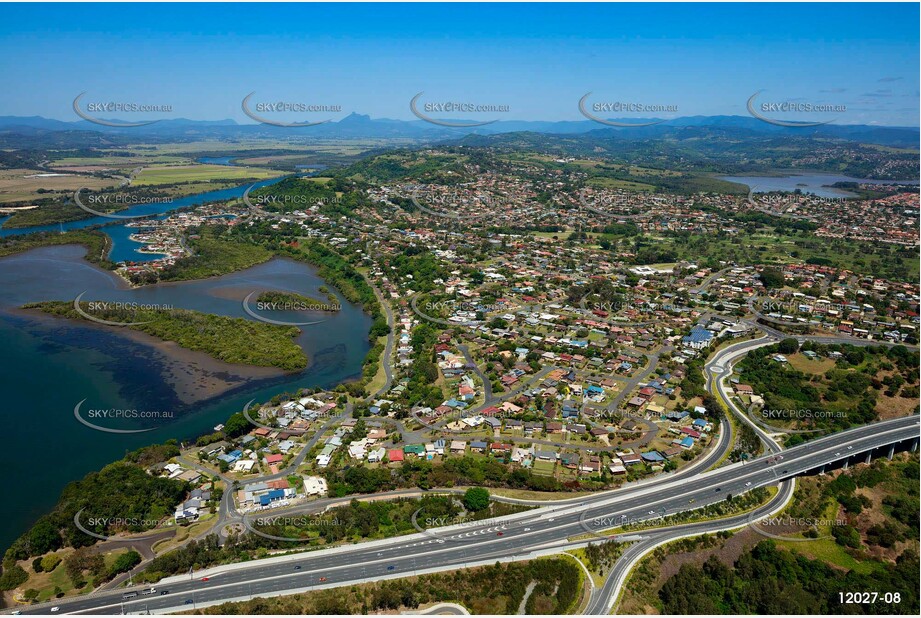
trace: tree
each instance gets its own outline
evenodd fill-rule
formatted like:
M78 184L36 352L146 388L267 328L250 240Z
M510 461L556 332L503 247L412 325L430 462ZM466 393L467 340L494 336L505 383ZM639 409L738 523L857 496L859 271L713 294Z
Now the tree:
M28 580L28 574L22 567L15 563L5 568L3 573L0 577L0 590L7 591L12 590Z
M235 437L247 432L252 428L251 424L246 419L242 412L234 413L225 423L223 432L229 437Z
M799 348L798 341L794 338L786 338L779 343L778 348L779 352L783 354L792 354L797 352Z
M479 487L471 487L465 493L463 499L463 504L468 510L476 512L488 508L490 499L490 494L485 488Z
M837 525L832 527L831 532L837 543L844 546L854 548L859 548L861 544L860 534L853 526L847 525Z
M111 574L116 574L129 571L140 563L142 559L141 555L136 550L129 550L129 551L121 555L115 560L110 569Z
M782 288L784 284L784 278L783 274L779 269L773 268L764 268L760 275L761 280L766 289Z

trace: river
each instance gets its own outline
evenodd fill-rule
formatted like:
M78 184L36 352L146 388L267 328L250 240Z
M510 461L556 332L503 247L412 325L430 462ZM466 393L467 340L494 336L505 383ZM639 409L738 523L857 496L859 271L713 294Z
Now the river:
M126 451L172 438L187 439L212 430L251 399L264 402L276 394L309 387L330 388L346 380L357 379L370 346L367 337L372 319L358 306L347 302L334 290L343 308L337 313L275 314L272 319L295 321L324 320L319 326L304 326L297 340L311 361L303 372L254 378L242 367L239 374L209 367L207 361L185 367L167 347L107 328L18 310L25 303L46 300L72 300L83 291L87 300L131 301L182 308L235 317L247 317L240 299L257 289L287 290L325 300L318 288L325 284L308 264L279 258L240 272L206 280L163 284L131 289L122 279L81 259L85 250L77 245L41 248L0 259L0 358L6 415L3 479L9 498L0 502L0 546L5 547L55 504L65 484L124 456ZM75 420L74 407L85 398L85 408L167 412L171 417L145 423L154 430L137 434L117 434L94 431ZM181 207L239 197L248 185L192 196L171 203L139 206L127 212L161 213ZM102 229L116 238L112 259L139 259L126 246L128 229L119 223ZM191 403L176 390L179 382L201 396L209 393L209 380L224 384L223 393ZM88 227L101 222L97 218L63 224L64 230ZM36 228L0 231L0 235L35 232ZM60 226L40 226L55 231Z
M114 262L131 261L150 261L161 257L155 254L145 254L138 251L143 245L128 238L136 229L126 227L125 222L97 216L89 218L65 223L36 226L25 228L4 229L0 226L0 237L47 231L57 232L103 225L103 231L113 239L113 245L108 258ZM149 215L155 219L161 219L177 209L240 198L252 184L248 183L235 187L196 194L175 199L168 203L141 204L118 212L119 216ZM278 182L282 177L256 182L256 188L267 186ZM0 221L0 225L5 221L7 217Z
M837 182L881 183L917 185L919 181L887 181L855 178L841 175L808 172L806 173L791 173L785 176L718 176L722 180L747 185L756 193L763 193L777 191L792 192L798 189L805 193L811 193L819 197L833 198L850 197L857 196L852 192L827 186Z

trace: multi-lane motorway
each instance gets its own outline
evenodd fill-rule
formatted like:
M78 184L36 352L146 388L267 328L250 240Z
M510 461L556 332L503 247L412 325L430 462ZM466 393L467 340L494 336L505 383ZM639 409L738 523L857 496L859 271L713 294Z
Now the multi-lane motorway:
M780 484L779 495L751 513L722 520L647 529L639 535L615 566L604 585L593 592L586 613L607 614L634 561L659 544L684 536L744 525L749 517L773 512L787 502L793 488L792 477L842 459L864 455L874 449L919 439L918 416L878 423L827 436L778 454L780 448L758 426L751 424L766 446L767 455L751 462L733 464L704 473L722 459L732 445L730 424L723 418L718 443L706 456L673 474L657 477L585 498L562 500L532 511L493 520L459 525L419 534L215 568L155 583L155 592L140 594L150 587L100 591L90 596L23 608L25 614L47 614L54 605L59 613L161 613L262 596L273 596L349 584L546 555L606 537L605 531L628 522L653 520L651 526L663 516L696 509L761 486ZM721 350L706 365L707 389L721 398L746 423L751 421L740 414L724 391L721 383L731 373L733 363L753 348L772 343L778 336L768 330L769 337L733 344ZM123 595L135 593L139 595L124 600Z
M701 507L757 487L769 485L842 459L899 442L919 439L918 416L877 423L834 434L784 451L781 459L772 454L744 464L734 464L689 477L667 477L658 482L558 505L490 521L438 530L438 535L427 533L217 568L159 582L155 593L122 602L123 590L60 602L60 612L110 613L152 611L160 612L209 605L228 600L237 600L380 579L523 558L571 545L570 539L612 527L623 521L642 521ZM48 607L31 607L23 613L48 613Z

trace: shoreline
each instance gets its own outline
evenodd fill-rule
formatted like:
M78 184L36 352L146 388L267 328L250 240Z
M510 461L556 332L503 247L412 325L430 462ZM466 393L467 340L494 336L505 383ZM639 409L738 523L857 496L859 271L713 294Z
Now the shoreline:
M9 312L38 321L48 320L49 325L64 320L70 325L92 328L115 334L151 350L161 358L164 369L160 374L161 379L172 390L183 405L192 405L224 395L254 380L266 380L300 373L312 367L309 356L307 367L296 372L287 372L278 368L226 363L211 356L204 352L187 349L172 341L163 340L146 333L123 327L104 325L90 321L52 316L38 309L14 308Z

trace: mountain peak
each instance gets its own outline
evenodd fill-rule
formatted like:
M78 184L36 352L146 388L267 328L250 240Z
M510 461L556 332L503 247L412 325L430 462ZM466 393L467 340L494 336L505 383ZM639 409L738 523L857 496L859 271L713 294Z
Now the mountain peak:
M370 115L360 114L353 112L338 122L341 124L360 124L370 123L371 119Z

